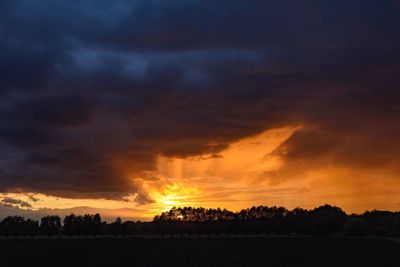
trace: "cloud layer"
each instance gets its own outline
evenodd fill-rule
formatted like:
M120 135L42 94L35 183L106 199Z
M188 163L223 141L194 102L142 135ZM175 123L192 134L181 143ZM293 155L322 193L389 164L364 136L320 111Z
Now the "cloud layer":
M400 80L400 37L398 33L400 4L396 1L335 1L328 3L290 1L277 3L270 1L187 1L180 3L173 1L52 1L5 0L0 3L0 189L4 192L38 192L63 197L121 199L130 194L138 194L141 203L151 201L135 178L156 179L145 174L156 170L156 160L159 155L184 158L192 156L217 155L235 141L270 129L302 126L272 154L285 160L285 168L266 175L266 179L284 180L312 168L335 166L366 172L383 174L379 179L399 176L400 142L400 107L398 103Z

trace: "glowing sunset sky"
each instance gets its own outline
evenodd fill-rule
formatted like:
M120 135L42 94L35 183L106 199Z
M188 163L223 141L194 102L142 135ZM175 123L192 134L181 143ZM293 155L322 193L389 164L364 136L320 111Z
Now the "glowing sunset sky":
M104 218L149 219L161 211L176 206L220 207L236 210L254 205L260 205L310 208L327 203L339 206L349 213L375 209L400 210L400 68L399 1L260 1L219 0L215 1L119 0L50 1L2 0L0 8L0 217L17 214L35 217L46 214L89 213L100 212Z

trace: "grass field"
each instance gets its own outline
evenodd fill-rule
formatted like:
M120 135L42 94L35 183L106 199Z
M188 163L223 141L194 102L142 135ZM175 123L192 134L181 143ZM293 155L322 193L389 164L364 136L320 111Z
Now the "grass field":
M113 267L120 266L396 266L400 266L400 243L389 239L369 238L347 238L333 237L329 238L307 237L290 238L280 237L270 237L266 238L192 238L175 239L169 238L107 239L103 238L91 239L4 239L0 240L0 266L109 266Z

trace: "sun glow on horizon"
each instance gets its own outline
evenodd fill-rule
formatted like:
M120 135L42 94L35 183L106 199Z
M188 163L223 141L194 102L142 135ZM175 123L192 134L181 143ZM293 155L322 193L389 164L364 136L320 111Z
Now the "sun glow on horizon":
M124 210L134 216L143 216L151 218L161 212L166 211L173 207L194 206L217 207L240 208L236 204L240 202L247 203L243 198L243 194L232 195L232 187L245 188L254 187L254 183L260 183L250 178L257 173L274 168L280 164L272 159L266 159L265 156L291 135L296 128L283 128L264 132L258 135L240 140L232 144L217 157L210 157L200 158L196 157L182 158L171 158L160 155L157 161L157 171L150 173L158 179L134 178L134 182L140 184L141 189L155 202L141 205L135 202L135 194L125 197L123 201L104 199L73 199L34 193L21 193L1 194L0 198L11 197L29 203L30 206L14 205L21 209L32 210L51 209L55 211L59 209L73 209L79 207L89 207L101 210Z
M74 199L51 196L35 193L8 193L0 194L0 200L7 199L2 204L18 208L23 211L35 211L58 212L64 210L72 211L78 208L82 211L91 212L95 210L115 217L123 215L127 219L151 220L155 215L175 207L182 207L186 206L212 208L225 208L235 211L255 205L282 206L289 208L301 207L310 208L328 203L339 206L349 212L364 212L367 208L366 200L371 201L377 208L381 206L387 209L387 199L398 192L399 185L397 180L388 181L384 184L361 184L354 180L345 179L354 174L351 170L343 169L333 166L321 169L311 169L301 176L279 181L271 180L268 175L270 171L278 170L285 164L278 158L270 155L279 145L290 137L298 127L269 130L255 136L243 139L231 144L226 150L220 152L219 157L207 157L171 158L160 155L157 160L157 169L149 173L145 173L143 177L133 177L132 182L138 185L139 190L146 196L147 202L140 203L136 200L139 193L128 195L121 200L99 199ZM371 194L377 186L381 191L389 194ZM358 195L357 202L352 198L354 194ZM393 202L393 209L400 203Z

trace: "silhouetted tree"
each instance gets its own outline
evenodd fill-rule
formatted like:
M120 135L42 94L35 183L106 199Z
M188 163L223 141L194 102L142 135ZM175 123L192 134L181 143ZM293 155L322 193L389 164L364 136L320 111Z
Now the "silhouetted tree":
M91 234L95 236L96 236L102 233L102 222L101 217L99 213L93 215L91 225Z
M332 234L338 232L343 229L343 227L346 218L346 214L339 208L328 205L324 205L315 209L308 213L307 219L308 227L309 227L308 231L313 234L325 235Z
M79 236L83 235L90 236L96 236L104 232L103 228L103 224L101 220L101 216L98 214L92 215L88 214L82 215L84 216L71 214L65 217L63 225L63 234L70 236Z
M395 236L400 236L400 212L397 212L394 217L392 225L391 234Z
M346 218L346 220L345 224L343 228L343 232L349 235L353 235L358 236L369 234L370 230L367 223L361 216L355 215L351 215Z
M367 222L368 226L371 231L371 234L378 235L390 235L393 227L393 225L396 219L396 214L392 212L386 211L379 211L373 210L375 211L368 211L363 214L362 218Z
M26 223L24 218L20 216L7 216L9 217L4 218L1 223L1 229L2 235L7 236L5 237L12 236L24 236L26 235L25 228L25 223Z
M39 232L39 222L35 220L29 219L28 218L25 222L24 233L25 236L32 236L30 237L36 236Z
M122 221L120 217L117 217L115 221L112 223L111 224L111 228L110 226L111 232L112 234L116 236L118 235L122 235L123 233L123 228Z
M288 213L288 231L291 232L295 233L298 235L301 233L306 233L307 231L307 224L306 219L308 211L301 208L295 208L295 209Z
M66 235L71 237L75 235L78 235L78 227L77 216L73 214L70 214L65 217L63 221L63 233Z
M41 217L40 229L41 233L46 235L50 237L51 236L59 235L61 231L61 218L58 216L46 216L42 218Z

